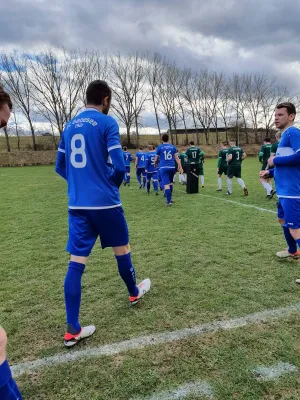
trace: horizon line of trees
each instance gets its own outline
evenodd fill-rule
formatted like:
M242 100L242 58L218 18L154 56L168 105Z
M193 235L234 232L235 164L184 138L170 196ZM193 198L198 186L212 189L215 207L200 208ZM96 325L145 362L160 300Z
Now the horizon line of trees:
M113 92L111 109L113 114L126 129L127 143L131 144L133 129L138 143L144 112L153 113L160 138L163 126L167 126L171 136L171 143L178 144L178 129L184 129L187 140L189 127L195 130L198 145L200 141L200 128L205 136L205 143L209 145L210 131L215 131L219 143L218 128L223 126L227 135L227 130L234 129L239 142L239 131L244 131L245 142L249 143L249 131L254 132L256 143L260 137L258 133L260 128L264 129L267 136L273 129L273 115L276 105L283 101L293 101L297 107L300 102L300 98L297 93L291 93L287 87L278 83L276 78L262 73L235 73L228 76L223 73L200 67L196 69L183 69L159 54L141 53L132 53L125 56L119 54L109 54L93 51L70 50L50 47L36 54L1 51L0 56L0 83L11 96L14 108L9 126L4 130L8 151L10 151L9 132L13 130L18 138L18 149L21 130L20 123L20 115L25 120L32 137L32 148L37 151L36 136L37 130L35 125L38 119L48 123L52 134L54 147L56 145L55 136L57 132L61 135L66 123L77 115L84 107L86 86L93 80L100 79L107 81Z

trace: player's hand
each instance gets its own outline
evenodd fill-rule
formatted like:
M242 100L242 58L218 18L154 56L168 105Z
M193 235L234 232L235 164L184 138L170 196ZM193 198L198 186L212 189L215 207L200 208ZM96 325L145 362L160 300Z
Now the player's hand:
M269 171L267 170L261 170L259 174L260 178L268 178L269 176Z
M270 166L274 166L274 161L273 161L275 157L270 157L268 160L268 165Z
M183 170L181 166L178 170L179 174L183 174Z

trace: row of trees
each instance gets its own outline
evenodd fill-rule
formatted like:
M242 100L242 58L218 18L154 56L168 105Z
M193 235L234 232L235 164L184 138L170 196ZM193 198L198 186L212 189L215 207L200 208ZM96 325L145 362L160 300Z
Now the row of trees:
M36 151L36 122L41 120L47 122L52 133L54 144L57 133L61 134L67 121L74 117L84 106L85 89L89 82L95 79L105 79L113 89L112 111L126 129L128 145L130 143L133 129L138 139L145 113L153 116L153 122L161 136L162 128L167 126L172 133L172 142L178 143L178 128L184 129L186 133L189 128L195 129L199 141L200 129L204 131L206 144L209 144L209 132L219 127L243 129L247 143L249 129L253 130L258 141L258 129L263 128L268 135L273 126L273 112L277 103L283 101L292 101L298 104L300 99L285 87L278 84L275 78L261 73L224 75L223 73L205 69L192 70L179 68L176 64L157 54L147 54L111 55L95 52L49 48L37 54L0 53L1 83L10 94L14 104L14 111L10 126L11 131L19 137L20 131L20 119L25 120L32 137L33 147ZM8 144L8 132L6 131Z

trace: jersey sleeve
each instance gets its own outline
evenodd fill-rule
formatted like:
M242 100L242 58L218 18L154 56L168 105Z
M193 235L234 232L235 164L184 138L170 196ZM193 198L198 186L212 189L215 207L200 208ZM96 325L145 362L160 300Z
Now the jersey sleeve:
M156 150L156 155L160 156L161 146L158 146Z
M111 118L110 122L106 129L106 139L107 151L110 152L110 151L118 148L122 148L120 142L119 128L117 123L116 122L113 118Z
M55 171L62 177L67 180L66 167L65 149L64 136L65 135L62 135L61 141L60 141L57 154Z
M296 153L300 151L300 132L297 128L293 127L291 128L290 129L289 135L290 137L290 143L291 147L295 153Z
M261 148L259 152L259 161L262 161L262 158L264 154L264 148L262 145Z

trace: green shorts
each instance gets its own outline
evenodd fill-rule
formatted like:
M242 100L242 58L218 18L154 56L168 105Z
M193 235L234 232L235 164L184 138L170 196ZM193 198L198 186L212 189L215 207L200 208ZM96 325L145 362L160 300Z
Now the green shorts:
M228 168L227 174L228 178L232 179L233 177L240 178L241 178L241 166L236 166L238 165L232 166L229 165Z
M219 169L218 170L218 174L221 175L224 173L226 176L227 174L228 166L226 165L220 165Z

